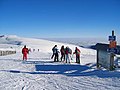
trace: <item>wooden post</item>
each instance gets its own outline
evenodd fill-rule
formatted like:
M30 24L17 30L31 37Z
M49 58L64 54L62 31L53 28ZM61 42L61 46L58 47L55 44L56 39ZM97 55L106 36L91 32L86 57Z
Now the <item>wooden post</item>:
M113 70L115 69L114 66L114 53L111 53L110 56L110 68L108 69Z

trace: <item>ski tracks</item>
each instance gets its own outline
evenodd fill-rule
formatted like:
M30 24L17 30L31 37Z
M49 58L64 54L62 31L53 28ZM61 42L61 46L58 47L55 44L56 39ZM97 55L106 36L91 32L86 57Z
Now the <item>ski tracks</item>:
M0 69L4 71L0 71L0 90L110 90L114 89L119 90L120 86L119 81L120 83L120 79L118 78L113 77L107 78L101 78L95 75L87 76L68 76L61 74L37 74L33 72L36 72L35 68L35 64L28 64L24 63L21 61L19 62L15 60L10 60L12 61L7 60L3 61L3 59L0 68ZM57 63L49 63L41 62L40 65L44 65L48 64L53 65ZM58 63L56 64L60 64L62 63ZM13 71L10 71L11 70Z

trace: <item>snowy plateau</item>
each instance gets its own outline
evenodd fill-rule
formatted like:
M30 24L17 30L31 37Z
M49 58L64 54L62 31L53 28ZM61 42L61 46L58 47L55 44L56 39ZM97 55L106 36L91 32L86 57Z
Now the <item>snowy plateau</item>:
M41 39L19 37L14 35L4 35L0 37L0 50L16 50L16 54L13 54L4 56L0 56L0 90L120 90L120 72L119 68L113 71L109 71L103 68L101 69L97 69L96 66L96 50L79 46L77 44L71 43L70 44L62 42L53 41ZM52 54L52 48L54 45L58 45L59 51L62 45L66 46L64 47L69 46L74 52L76 45L81 51L81 56L80 54L81 64L76 64L75 61L75 55L72 55L72 59L70 64L69 64L62 62L53 62L53 59L50 58ZM23 61L22 59L22 55L21 50L25 44L28 48L35 49L35 52L31 51L28 55L28 59L27 61ZM91 41L86 41L85 45L86 44L90 44ZM85 44L81 45L84 46L84 45ZM60 59L60 54L59 57Z

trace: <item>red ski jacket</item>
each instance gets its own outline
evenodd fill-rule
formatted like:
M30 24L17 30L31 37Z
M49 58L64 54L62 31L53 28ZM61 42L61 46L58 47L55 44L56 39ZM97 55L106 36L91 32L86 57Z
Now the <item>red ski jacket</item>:
M28 48L23 48L22 50L22 54L27 54L28 52Z

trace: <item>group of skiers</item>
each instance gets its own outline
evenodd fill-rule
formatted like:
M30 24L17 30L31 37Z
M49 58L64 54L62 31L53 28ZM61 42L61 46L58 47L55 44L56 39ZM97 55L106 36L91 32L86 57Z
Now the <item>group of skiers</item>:
M51 58L51 60L54 56L54 62L58 62L59 60L59 54L60 52L61 53L60 61L67 62L65 63L70 63L70 59L72 59L72 58L71 54L72 55L72 51L67 45L66 49L63 45L61 48L59 53L58 47L57 49L57 45L56 45L52 48L53 54ZM74 54L76 55L76 63L79 63L80 65L80 50L76 47L74 52L73 53Z
M52 60L54 56L54 62L58 62L59 60L59 54L60 52L61 53L60 61L62 61L66 63L70 63L70 59L72 59L72 58L71 54L72 55L72 51L67 45L66 49L63 45L61 48L59 53L58 47L57 49L57 45L56 45L52 48L53 54L51 58ZM80 65L80 50L76 47L74 52L73 53L74 54L76 55L76 63L79 63ZM26 46L26 44L22 50L23 58L23 60L27 60L27 55L29 52L29 50Z

